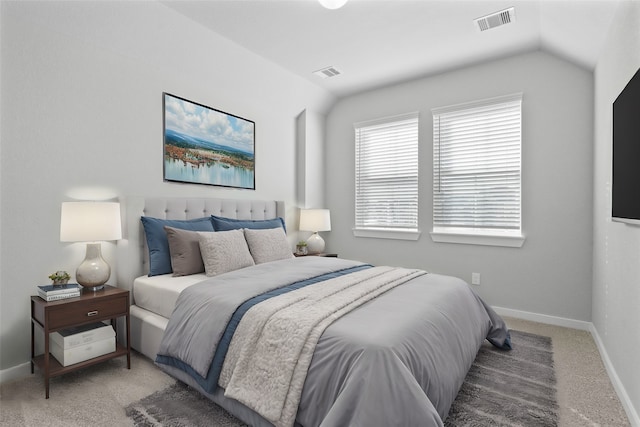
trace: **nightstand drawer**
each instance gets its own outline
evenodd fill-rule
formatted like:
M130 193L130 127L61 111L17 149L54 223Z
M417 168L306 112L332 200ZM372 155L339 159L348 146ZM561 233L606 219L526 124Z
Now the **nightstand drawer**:
M58 307L52 308L48 311L48 324L50 330L72 326L99 320L103 320L117 317L126 314L128 309L128 300L127 296L119 296L111 298L101 298L94 301L87 300L64 304Z

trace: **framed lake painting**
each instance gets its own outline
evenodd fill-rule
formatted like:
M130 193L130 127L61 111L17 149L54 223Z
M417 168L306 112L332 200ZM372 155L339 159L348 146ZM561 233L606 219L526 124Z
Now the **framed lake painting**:
M255 190L255 122L202 105L167 93L163 93L164 178L165 181L181 182L239 188Z

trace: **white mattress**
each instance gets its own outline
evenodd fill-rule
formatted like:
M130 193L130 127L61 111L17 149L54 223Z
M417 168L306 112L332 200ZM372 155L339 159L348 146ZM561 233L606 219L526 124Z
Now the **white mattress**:
M203 273L191 275L175 277L170 274L149 277L145 275L134 279L133 290L134 305L164 317L169 318L175 306L176 301L179 295L183 290L192 285L200 282L206 279L206 275Z

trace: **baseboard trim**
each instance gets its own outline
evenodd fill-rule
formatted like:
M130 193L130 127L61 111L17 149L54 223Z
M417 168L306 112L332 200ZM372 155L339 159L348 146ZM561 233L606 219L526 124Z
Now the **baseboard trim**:
M632 426L635 427L640 427L640 415L638 412L639 408L634 408L633 404L615 370L597 330L593 324L591 324L590 330L592 337L593 337L613 386L620 400Z
M0 371L0 383L8 382L13 380L22 379L27 377L31 374L31 370L30 362L28 362L6 369Z
M590 322L583 321L560 317L530 312L499 307L494 306L493 309L502 316L512 317L525 320L541 323L571 328L581 330L590 331L592 327L592 323Z

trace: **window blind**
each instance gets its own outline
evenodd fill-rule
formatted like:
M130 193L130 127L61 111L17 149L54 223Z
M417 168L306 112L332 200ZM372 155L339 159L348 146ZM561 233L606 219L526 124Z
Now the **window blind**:
M434 162L433 221L434 231L484 232L491 233L497 231L519 233L521 229L521 113L522 93L458 106L446 107L432 110L434 126Z
M418 230L418 128L419 121L418 112L355 124L355 145L356 149L355 182L356 189L355 224L356 229L389 229Z

